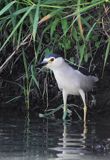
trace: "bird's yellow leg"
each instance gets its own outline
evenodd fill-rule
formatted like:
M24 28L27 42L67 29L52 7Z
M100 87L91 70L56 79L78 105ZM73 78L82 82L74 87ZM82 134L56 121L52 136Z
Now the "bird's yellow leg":
M85 94L83 90L81 89L80 88L79 92L83 101L84 106L83 110L84 108L84 122L86 126L87 111L87 107L85 99Z
M86 122L87 114L87 107L85 103L84 105L84 122Z
M64 104L63 113L63 120L66 120L67 114L67 94L64 89L62 93L63 95L63 100Z
M63 120L66 120L67 114L67 105L64 105L63 114Z

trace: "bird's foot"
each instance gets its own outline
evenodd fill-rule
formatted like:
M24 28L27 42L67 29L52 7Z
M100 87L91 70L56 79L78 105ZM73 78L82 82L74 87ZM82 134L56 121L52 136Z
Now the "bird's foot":
M62 119L64 120L62 121L65 121L67 117L67 112L64 112L63 115Z
M63 113L63 117L62 118L64 122L68 117L70 118L72 114L72 111L68 109L66 109L68 110Z

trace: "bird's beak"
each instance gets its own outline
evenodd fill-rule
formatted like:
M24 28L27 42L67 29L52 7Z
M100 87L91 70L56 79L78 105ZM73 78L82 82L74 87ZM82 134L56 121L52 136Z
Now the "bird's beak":
M36 68L40 68L47 65L49 63L45 61L42 61L40 64L36 65Z

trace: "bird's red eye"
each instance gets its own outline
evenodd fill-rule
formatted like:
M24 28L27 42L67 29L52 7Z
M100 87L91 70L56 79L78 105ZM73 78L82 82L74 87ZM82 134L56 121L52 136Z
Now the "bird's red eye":
M51 57L50 62L53 62L54 60L54 58L52 58Z

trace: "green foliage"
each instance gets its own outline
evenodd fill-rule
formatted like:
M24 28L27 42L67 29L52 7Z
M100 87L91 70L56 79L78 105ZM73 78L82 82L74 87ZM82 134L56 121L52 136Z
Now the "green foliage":
M46 52L47 54L51 51L61 50L68 59L73 61L77 59L76 63L80 65L86 62L96 54L98 48L103 45L107 47L104 55L104 59L103 72L105 67L109 53L110 45L110 37L103 33L107 32L103 26L107 24L102 23L102 19L105 12L104 8L109 5L110 1L104 0L94 0L90 1L82 0L60 0L62 1L56 0L18 0L14 1L7 0L1 1L0 10L0 34L1 40L0 47L1 55L5 55L8 64L8 59L13 51L19 52L23 57L23 61L25 73L24 80L24 94L26 98L29 108L29 95L31 91L31 87L35 84L39 88L38 80L37 82L36 78L36 74L34 70L35 66L39 59L41 60L44 53ZM16 59L19 61L20 57L19 54L15 54ZM7 48L11 48L8 54L7 53ZM0 71L3 70L3 67L0 67ZM30 50L28 54L26 53Z
M106 63L107 63L108 56L110 53L110 39L109 37L107 44L106 51L105 52L104 63L103 67L102 76L103 76Z
M3 7L0 12L0 16L4 14L8 9L9 11L9 8L17 1L13 1L9 3L5 6L4 5L4 9Z
M50 32L51 39L55 33L56 34L55 30L56 32L56 28L59 22L59 18L54 18L56 19L52 22Z
M40 4L40 0L38 0L38 4L36 8L34 19L33 26L33 40L35 41L37 30L39 17L39 10Z

